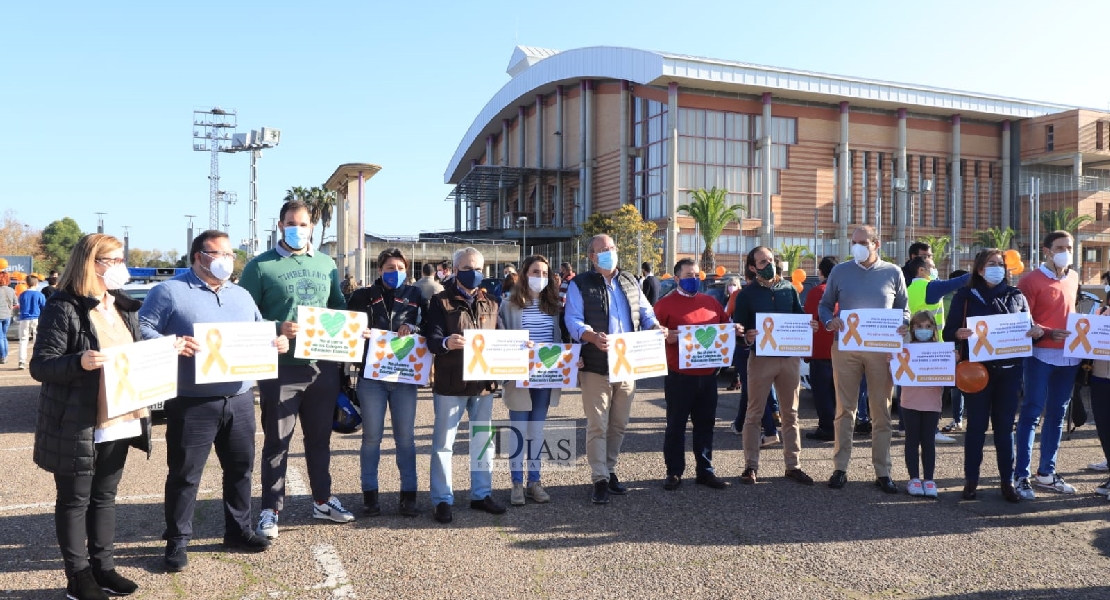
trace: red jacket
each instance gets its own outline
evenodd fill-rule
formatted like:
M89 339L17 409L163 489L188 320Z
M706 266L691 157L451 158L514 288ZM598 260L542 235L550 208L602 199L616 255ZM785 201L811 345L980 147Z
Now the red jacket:
M831 349L832 345L835 341L834 333L826 330L823 326L819 326L813 337L813 351L810 359L819 360L831 360ZM821 300L826 289L826 283L822 282L817 286L811 289L808 293L804 306L804 311L808 314L812 315L814 319L820 321L818 314L818 308Z

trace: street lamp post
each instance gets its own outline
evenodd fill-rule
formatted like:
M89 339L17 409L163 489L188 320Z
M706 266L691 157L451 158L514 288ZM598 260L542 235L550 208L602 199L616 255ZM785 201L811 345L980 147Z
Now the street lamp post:
M521 225L522 229L522 238L520 266L523 269L523 262L527 255L526 234L528 217L524 216L520 216L517 220L518 225Z

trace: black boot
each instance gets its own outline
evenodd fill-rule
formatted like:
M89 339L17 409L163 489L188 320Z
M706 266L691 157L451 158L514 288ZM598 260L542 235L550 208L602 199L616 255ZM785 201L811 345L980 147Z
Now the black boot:
M363 513L368 516L379 516L381 513L378 497L378 489L363 491L364 502Z
M97 582L90 566L68 577L66 592L67 592L67 597L76 600L108 600L109 597Z
M100 587L111 596L124 596L132 594L138 589L138 585L132 581L121 575L114 569L104 571L94 568L93 572L94 578Z
M400 491L399 512L402 516L411 517L415 517L419 515L420 511L417 505L415 491Z

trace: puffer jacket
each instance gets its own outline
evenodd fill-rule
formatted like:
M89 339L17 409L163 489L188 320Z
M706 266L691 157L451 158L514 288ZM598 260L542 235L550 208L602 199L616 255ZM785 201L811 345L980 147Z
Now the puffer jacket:
M91 476L94 472L96 448L93 440L102 370L88 371L80 365L80 354L86 350L100 350L99 340L88 313L99 304L99 300L60 290L50 297L41 314L36 335L37 339L30 363L30 375L41 384L38 415L34 440L33 461L41 468L51 473L75 476ZM141 340L137 313L142 303L114 290L115 304L135 340ZM150 454L151 444L150 420L143 418L141 436L131 439L131 445Z
M955 342L962 358L969 355L967 341L957 341L955 334L957 330L966 326L967 318L990 316L1004 314L1029 313L1029 308L1026 298L1019 289L1003 282L992 288L985 286L960 288L953 297L942 334L945 341ZM983 362L992 366L1007 366L1021 363L1023 358L1002 358Z
M421 334L428 310L428 302L424 300L420 289L412 285L405 285L393 291L394 300L392 309L387 309L383 295L384 285L379 277L372 286L356 290L349 299L347 310L367 313L369 327L393 332L397 332L402 325L408 324L414 334ZM366 343L366 352L369 353L369 339ZM362 368L361 363L358 368Z

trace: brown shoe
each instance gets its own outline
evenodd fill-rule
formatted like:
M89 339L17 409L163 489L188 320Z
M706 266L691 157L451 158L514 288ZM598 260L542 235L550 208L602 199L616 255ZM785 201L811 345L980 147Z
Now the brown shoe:
M757 469L749 467L743 471L741 476L739 480L741 484L753 484L757 483Z
M962 498L965 500L975 500L977 497L977 482L968 481L965 485L962 494Z
M801 484L810 486L814 485L814 480L799 468L790 469L785 472L785 477Z

